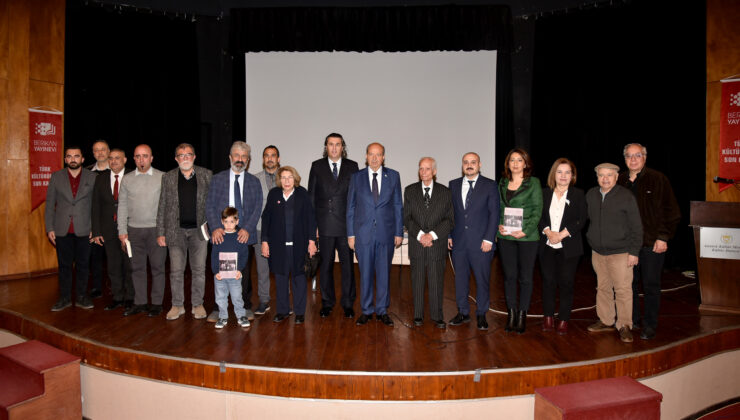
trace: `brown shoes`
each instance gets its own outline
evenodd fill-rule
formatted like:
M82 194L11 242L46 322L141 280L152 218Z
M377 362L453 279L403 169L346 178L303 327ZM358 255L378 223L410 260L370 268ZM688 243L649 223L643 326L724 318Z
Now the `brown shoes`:
M597 322L587 327L588 332L598 332L613 331L615 327L614 325L607 325L600 321L602 320L598 320Z
M166 319L169 320L175 320L185 313L185 311L184 307L180 306L172 306L171 308L166 315Z
M207 314L202 304L197 306L192 307L192 312L194 319L203 319L207 317Z
M624 342L628 343L633 341L633 336L629 327L625 326L623 326L619 331L620 340Z

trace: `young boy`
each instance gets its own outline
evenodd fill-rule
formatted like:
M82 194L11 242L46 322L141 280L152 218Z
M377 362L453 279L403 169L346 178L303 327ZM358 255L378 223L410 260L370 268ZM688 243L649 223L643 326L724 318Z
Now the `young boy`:
M237 241L238 210L232 207L228 207L221 212L221 217L225 232L222 244L214 244L212 250L212 270L214 274L215 300L219 309L219 318L214 328L220 329L228 324L228 298L230 293L236 317L241 327L249 327L250 323L246 316L242 295L241 278L241 271L246 265L249 249L249 245Z

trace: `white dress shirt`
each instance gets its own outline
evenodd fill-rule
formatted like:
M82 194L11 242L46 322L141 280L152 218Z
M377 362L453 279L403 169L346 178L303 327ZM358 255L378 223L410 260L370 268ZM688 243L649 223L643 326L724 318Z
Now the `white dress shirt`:
M465 203L468 192L470 188L469 180L470 181L472 180L466 177L463 177L463 179L461 191L462 197L463 206L464 208L466 203ZM473 188L475 188L475 186L479 177L479 173L473 180L472 178L473 184Z
M231 168L229 176L230 176L229 181L229 206L235 207L235 201L233 185L235 178L236 172ZM239 184L239 189L242 193L242 203L244 199L243 194L244 177L247 171L242 172L237 175L240 175L238 180Z
M422 182L421 181L422 194L423 196L426 192L425 188L429 188L429 189L428 193L430 197L431 198L433 190L434 184L433 180L430 184L431 185L426 185ZM431 234L434 240L437 240L438 238L437 234L433 231L428 232L424 232L420 230L417 236L417 241L419 241L423 235L427 233Z
M382 183L382 172L383 168L382 166L378 169L377 174L378 192L379 196L382 189L381 185ZM370 191L372 191L373 174L373 170L369 167L368 168L368 172Z

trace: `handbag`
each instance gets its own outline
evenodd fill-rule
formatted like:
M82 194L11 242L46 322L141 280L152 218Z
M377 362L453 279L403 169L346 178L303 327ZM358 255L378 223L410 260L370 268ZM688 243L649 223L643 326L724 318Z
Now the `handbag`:
M316 276L321 258L320 251L317 244L317 250L312 257L308 252L306 252L304 262L304 270L306 277L310 279Z

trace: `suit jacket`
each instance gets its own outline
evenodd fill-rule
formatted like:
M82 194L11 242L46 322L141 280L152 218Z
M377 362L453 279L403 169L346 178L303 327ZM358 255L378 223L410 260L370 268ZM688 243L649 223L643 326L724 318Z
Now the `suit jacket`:
M163 174L157 217L157 236L164 236L169 239L173 240L180 235L180 228L179 193L178 186L180 174L180 168L175 168ZM197 184L196 203L196 222L198 226L198 234L201 240L206 240L200 228L206 221L206 201L212 177L212 171L202 167L194 165L193 168L195 175Z
M408 231L409 255L412 259L426 257L433 259L444 259L447 254L447 239L454 226L454 214L451 194L449 189L441 184L434 182L431 194L430 203L428 209L424 203L424 195L421 181L405 187L404 196L404 223ZM438 238L433 241L432 247L424 248L417 239L420 230L426 233L434 231Z
M483 240L490 241L493 245L492 251L495 247L495 241L498 230L500 203L496 181L480 175L473 190L469 207L465 209L462 197L462 184L464 177L458 178L448 182L452 198L455 219L454 228L450 236L453 241L453 251L479 251Z
M92 237L101 236L106 240L118 240L118 231L117 224L114 220L114 215L117 214L118 201L113 199L113 194L111 189L110 178L111 169L107 169L99 173L96 178L93 191L92 202ZM125 168L119 176L119 189L124 174L128 173L133 169Z
M245 171L241 173L243 174L242 190L242 207L239 211L239 226L245 229L249 234L248 244L254 244L257 242L256 233L256 226L260 216L262 201L262 190L258 179ZM206 199L206 217L210 231L223 227L221 220L221 213L225 208L229 206L230 185L230 173L231 169L228 169L213 175Z
M309 175L308 192L317 215L317 222L320 235L333 236L347 236L346 214L349 185L353 174L359 170L356 162L346 158L342 159L337 179L335 181L331 168L328 163L328 157L313 161Z
M263 171L259 172L253 175L258 179L260 184L262 192L262 197L263 197L261 206L260 210L260 214L263 212L267 201L267 197L270 190L267 185L266 173L263 169ZM257 223L256 229L261 232L261 217ZM261 241L258 237L256 241L261 242ZM276 174L276 184L277 182L277 172Z
M528 177L522 181L520 186L514 193L510 201L506 199L509 179L504 177L499 184L499 192L502 209L499 224L504 224L504 214L506 207L519 208L523 208L522 232L527 236L517 239L510 235L504 236L499 233L497 235L499 239L526 242L539 241L539 231L537 227L542 214L542 188L538 178L534 177Z
M348 193L347 216L347 236L356 238L356 242L365 245L377 242L389 245L394 245L394 237L403 237L403 208L400 183L400 176L397 171L384 167L382 169L382 178L378 203L374 202L371 190L371 186L368 176L369 169L367 167L353 174L351 179Z
M315 213L306 190L302 187L296 187L290 200L294 200L293 225L293 261L287 261L286 230L285 202L281 188L275 186L268 194L267 203L262 216L262 242L268 242L270 249L269 262L272 273L286 275L289 262L294 274L302 272L305 256L308 250L309 240L316 241L316 228Z
M46 197L45 220L46 232L54 231L57 236L66 236L69 229L70 221L74 220L74 234L79 237L90 235L91 230L91 217L92 195L96 174L82 167L80 174L80 183L76 196L73 198L67 167L53 173L50 179Z
M562 240L564 257L569 258L579 256L583 254L583 242L581 232L588 219L585 197L583 190L571 186L567 192L566 203L560 225L559 232L566 228L571 235ZM547 186L542 189L543 207L538 229L541 233L546 227L551 227L551 222L549 209L552 201L553 190ZM547 236L542 233L540 243L540 251L547 245Z

